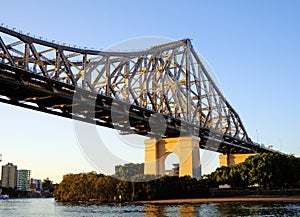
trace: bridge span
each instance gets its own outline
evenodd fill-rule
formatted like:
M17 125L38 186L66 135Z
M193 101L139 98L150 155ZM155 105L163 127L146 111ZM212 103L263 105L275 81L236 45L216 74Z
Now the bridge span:
M153 138L163 138L192 137L199 138L198 143L200 148L227 154L239 154L272 152L274 151L252 141L248 135L240 117L223 95L213 80L204 63L197 55L189 39L185 39L155 46L141 51L131 52L113 52L72 47L34 37L0 26L0 101L6 103L38 111L91 123L118 130L122 133L133 133Z

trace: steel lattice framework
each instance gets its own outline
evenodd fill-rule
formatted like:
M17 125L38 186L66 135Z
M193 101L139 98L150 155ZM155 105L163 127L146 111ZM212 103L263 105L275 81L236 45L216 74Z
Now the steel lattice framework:
M14 31L0 26L0 95L5 96L1 101L37 110L67 117L75 117L88 122L95 121L100 125L118 129L124 132L132 130L136 133L144 135L151 135L149 117L160 113L166 120L167 128L162 137L175 137L184 134L195 135L201 138L200 147L210 149L224 153L235 153L266 152L271 151L252 142L247 133L238 114L231 106L222 94L214 82L203 63L196 53L189 39L182 40L160 45L139 52L109 52L85 49L67 46L50 42ZM111 117L113 105L119 112L117 118ZM219 144L217 148L207 145L209 140ZM130 119L126 126L124 116L129 113ZM80 100L73 100L76 93ZM34 107L28 102L35 103Z

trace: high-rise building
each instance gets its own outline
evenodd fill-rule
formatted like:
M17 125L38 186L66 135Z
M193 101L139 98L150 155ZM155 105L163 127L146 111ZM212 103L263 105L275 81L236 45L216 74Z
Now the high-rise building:
M12 164L13 163L9 163L7 164L2 166L1 182L2 186L2 187L9 188L15 188L17 184L17 166Z
M29 170L21 169L23 170L18 170L17 181L17 190L24 191L29 191L30 189L30 177L31 171Z

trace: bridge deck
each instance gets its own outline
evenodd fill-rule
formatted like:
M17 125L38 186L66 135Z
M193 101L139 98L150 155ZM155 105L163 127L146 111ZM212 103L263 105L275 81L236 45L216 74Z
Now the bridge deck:
M116 129L123 133L133 133L150 137L174 137L190 135L200 137L200 148L223 153L244 153L271 152L273 151L248 141L240 140L205 127L200 127L169 116L164 116L167 124L166 130L163 135L157 134L150 128L149 117L156 114L152 111L132 105L98 94L94 94L88 91L82 90L80 92L71 85L64 84L26 71L19 68L0 63L0 95L5 96L0 98L0 102L6 103L22 107L63 117L95 124L105 127ZM79 96L81 100L78 100Z

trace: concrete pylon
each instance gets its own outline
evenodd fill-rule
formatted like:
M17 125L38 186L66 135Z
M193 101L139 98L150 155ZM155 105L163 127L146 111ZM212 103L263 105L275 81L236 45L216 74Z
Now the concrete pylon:
M165 175L165 159L170 153L174 153L178 156L179 160L179 176L183 176L188 175L194 178L201 179L200 157L199 148L199 144L200 138L191 136L189 137L168 138L158 139L152 138L144 141L145 143L145 161L144 174L161 175Z
M225 166L231 166L244 162L248 157L256 155L256 153L250 153L246 154L228 154L220 155L219 158L220 163L220 167Z

